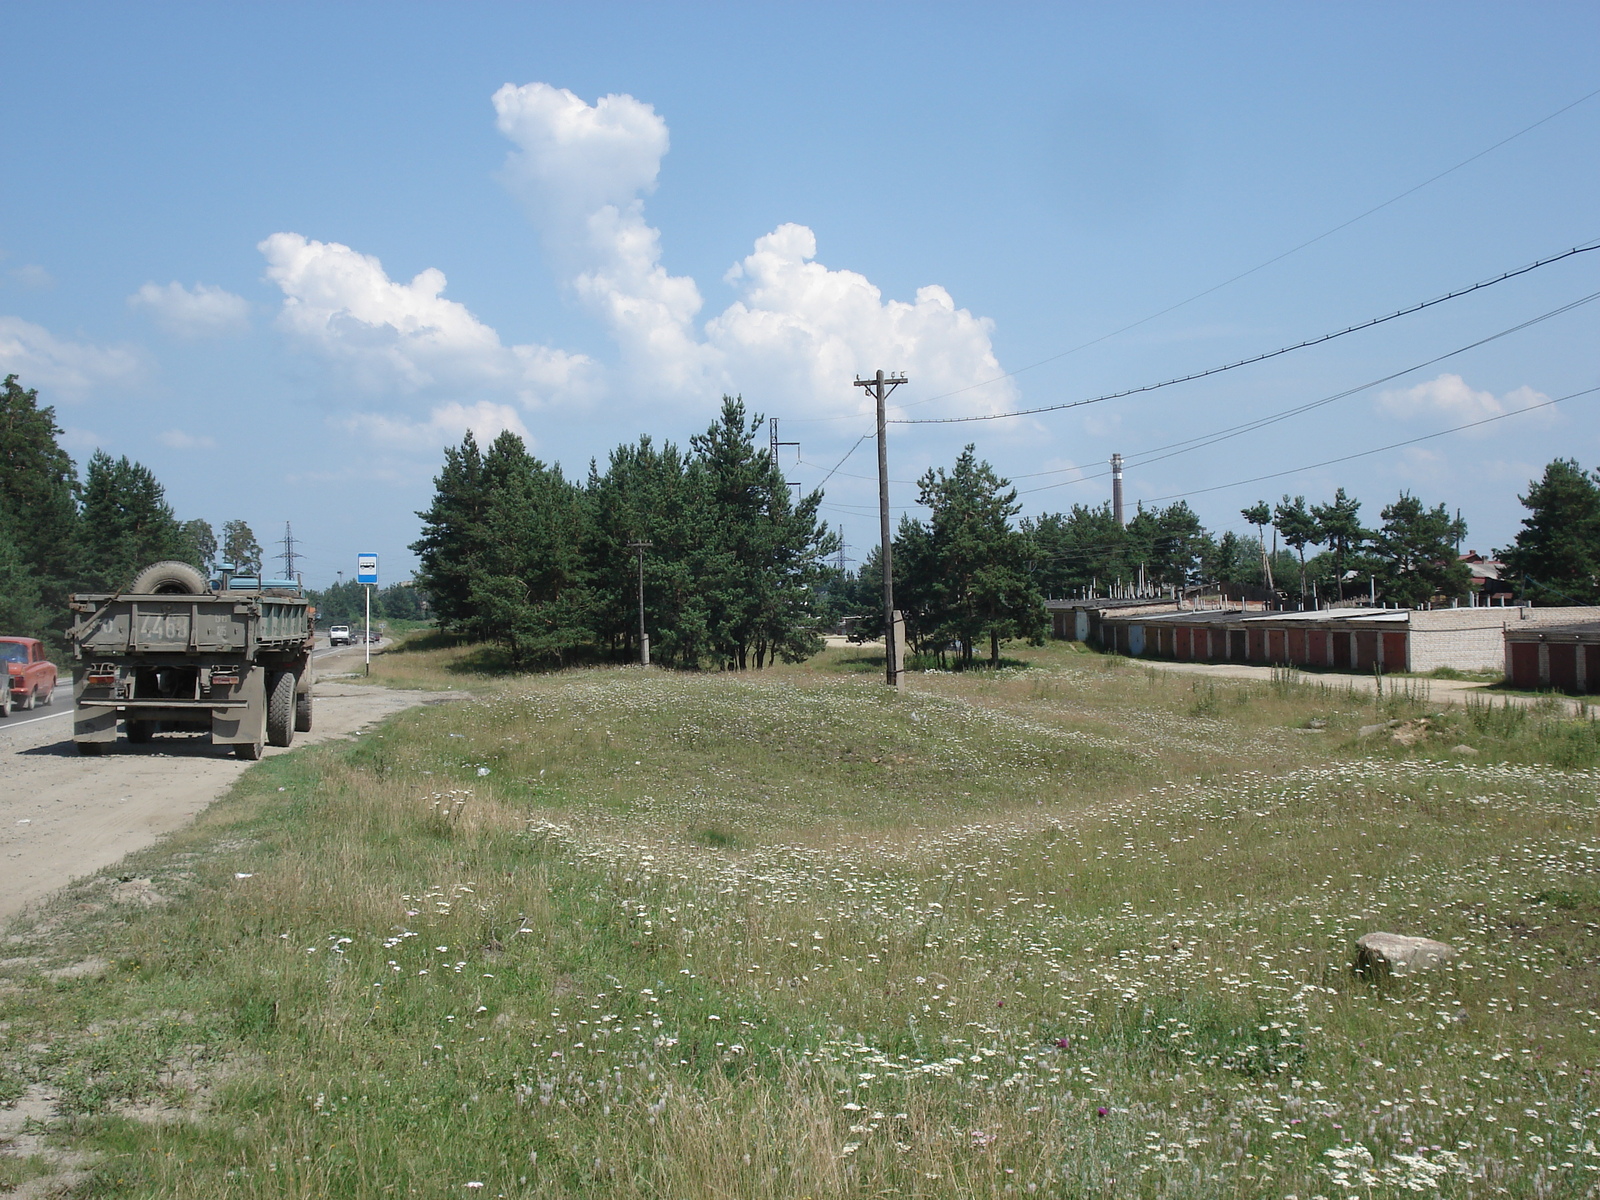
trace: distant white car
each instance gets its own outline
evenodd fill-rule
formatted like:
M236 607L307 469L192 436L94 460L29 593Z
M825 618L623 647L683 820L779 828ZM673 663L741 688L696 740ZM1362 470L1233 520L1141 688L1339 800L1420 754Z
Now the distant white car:
M350 627L346 625L334 625L329 628L329 640L330 646L350 645L352 641L352 635Z

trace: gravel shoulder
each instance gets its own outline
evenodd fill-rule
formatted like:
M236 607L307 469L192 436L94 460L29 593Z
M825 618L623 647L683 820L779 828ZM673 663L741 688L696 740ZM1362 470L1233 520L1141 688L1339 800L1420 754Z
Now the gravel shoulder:
M120 741L112 752L98 757L80 757L73 747L70 695L63 693L57 701L58 712L9 728L0 723L0 897L0 925L65 884L111 864L185 824L216 799L251 765L201 736L161 735L148 745L134 747ZM294 747L264 751L269 756L348 735L405 708L441 699L437 693L386 689L331 680L315 686L315 730L295 735ZM348 652L317 656L319 673L337 673Z

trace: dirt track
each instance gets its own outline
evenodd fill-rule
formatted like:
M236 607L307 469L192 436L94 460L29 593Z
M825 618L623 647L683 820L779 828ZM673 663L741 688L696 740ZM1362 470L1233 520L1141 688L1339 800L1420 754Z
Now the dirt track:
M131 747L122 741L104 757L82 757L73 748L70 694L62 692L51 715L9 728L0 722L0 882L0 924L70 880L107 866L186 823L215 799L250 765L200 736L162 735L146 746ZM348 735L392 713L439 696L428 693L383 689L330 680L315 686L315 731L296 735L294 748ZM319 656L318 668L325 673L341 670L340 656ZM268 756L291 751L268 747Z

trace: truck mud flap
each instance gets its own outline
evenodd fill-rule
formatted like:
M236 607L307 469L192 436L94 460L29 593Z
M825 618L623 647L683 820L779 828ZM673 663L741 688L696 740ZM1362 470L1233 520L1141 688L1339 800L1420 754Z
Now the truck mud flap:
M226 709L214 709L212 717L212 743L218 745L251 745L264 742L266 731L266 679L269 672L259 667L248 671L235 696L245 702L245 706Z
M114 743L117 736L118 711L115 705L85 705L80 698L85 687L81 676L74 679L74 741L80 744L99 744Z

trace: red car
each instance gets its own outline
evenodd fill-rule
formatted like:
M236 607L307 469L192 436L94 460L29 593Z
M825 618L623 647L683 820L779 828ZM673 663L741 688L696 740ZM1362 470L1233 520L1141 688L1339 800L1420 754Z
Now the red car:
M0 693L0 717L9 716L14 706L27 710L39 705L50 705L57 680L57 669L49 659L41 642L30 638L0 637L0 664L7 672L7 685Z

